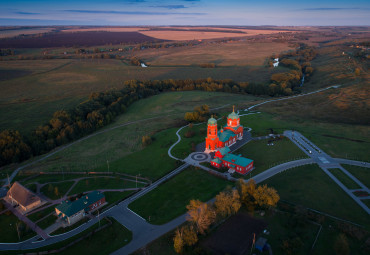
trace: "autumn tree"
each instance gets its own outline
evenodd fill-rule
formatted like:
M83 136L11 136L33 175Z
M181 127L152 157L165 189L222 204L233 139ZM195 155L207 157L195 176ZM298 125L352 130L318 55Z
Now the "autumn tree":
M229 191L221 192L216 196L214 204L216 208L216 212L222 216L223 217L224 217L237 213L241 206L240 197L240 196L237 190L233 190Z
M265 183L264 185L260 186L258 186L253 195L256 204L261 207L267 206L268 207L275 207L280 198L275 189L267 186Z
M180 229L182 229L182 235L184 244L188 246L191 246L197 243L198 241L198 237L196 232L193 226L184 226Z
M182 230L177 228L175 234L173 241L174 241L174 246L175 252L181 254L183 250L184 244L183 235Z
M209 204L202 202L198 200L191 200L189 204L185 207L188 209L187 218L187 220L196 226L197 230L200 234L204 234L211 224L215 221L216 215L215 211L213 209Z
M150 136L146 135L142 137L142 146L145 147L151 144L152 142L152 138Z
M56 188L55 186L54 191L55 196L57 196L58 198L59 194L59 190L57 186Z
M237 189L239 193L241 202L244 204L249 211L253 211L255 206L253 194L255 193L256 185L255 181L252 179L251 179L247 182L246 183L243 179L239 179L236 184Z

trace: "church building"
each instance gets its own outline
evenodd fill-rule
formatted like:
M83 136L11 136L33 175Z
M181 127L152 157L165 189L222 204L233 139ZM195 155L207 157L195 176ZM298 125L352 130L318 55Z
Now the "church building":
M232 113L228 115L227 120L227 125L218 131L217 120L212 117L208 121L207 133L206 142L206 152L212 152L217 150L226 146L231 146L236 143L237 140L242 140L243 136L243 127L240 123L240 118L238 114L236 114L234 108Z
M242 140L243 136L243 127L240 123L240 118L238 114L236 114L234 108L232 113L228 115L227 120L227 125L218 131L217 120L212 117L208 120L208 124L206 142L206 147L205 152L215 152L214 159L210 163L213 167L217 168L226 167L229 169L229 172L237 172L241 174L245 174L249 172L253 169L253 160L245 158L240 155L235 155L230 153L231 151L229 147L236 143L238 140Z

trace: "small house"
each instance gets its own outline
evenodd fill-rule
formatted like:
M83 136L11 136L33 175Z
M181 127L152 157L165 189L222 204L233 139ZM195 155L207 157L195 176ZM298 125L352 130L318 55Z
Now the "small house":
M94 191L80 198L73 201L67 200L64 201L59 205L55 208L56 214L59 218L63 220L69 225L71 225L82 219L87 213L94 211L99 208L106 203L104 194L98 191Z
M15 182L12 186L7 193L6 197L3 199L7 202L13 205L18 205L21 213L24 214L39 207L43 204L43 202L40 197L35 194L31 191L22 185L18 182Z

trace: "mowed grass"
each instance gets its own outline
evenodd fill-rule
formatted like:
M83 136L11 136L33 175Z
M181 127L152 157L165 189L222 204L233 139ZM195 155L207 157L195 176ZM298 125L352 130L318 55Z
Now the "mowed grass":
M20 231L20 240L18 237L17 226L20 222L18 218L14 215L12 213L8 215L4 213L0 215L0 243L13 243L26 240L36 235L32 230L27 230L25 224L23 223L21 224L24 231Z
M90 236L80 241L63 251L57 254L109 254L122 247L130 242L132 238L132 232L120 224L113 218L109 218L113 224L97 232L95 232ZM23 252L35 252L48 251L63 248L74 240L75 240L99 228L99 223L94 224L94 225L77 235L61 242L44 247L32 250L21 251ZM19 251L7 251L5 252L0 252L0 254L19 254ZM101 227L109 223L105 218L101 220L100 225Z
M361 182L368 187L370 187L370 169L365 167L356 166L350 165L341 165L348 171Z
M287 138L284 137L280 140L274 141L274 145L271 146L267 145L268 139L260 140L255 140L251 141L235 152L236 155L240 154L244 157L254 160L254 165L255 169L251 173L252 177L276 165L295 160L305 158L308 156L301 150L292 142ZM245 176L249 178L249 174Z
M55 200L63 197L70 188L74 182L72 181L68 181L64 182L56 183L51 183L44 186L40 190L43 194L51 199Z
M363 225L370 229L370 220L367 213L358 205L332 180L316 165L307 165L287 170L279 174L272 177L264 182L267 185L276 189L281 199L293 203L313 209L350 221Z
M330 172L345 186L349 189L355 189L362 188L348 176L340 169L339 168L335 168L333 169L329 169Z
M95 233L89 237L69 247L65 250L58 254L97 254L110 254L116 250L126 245L131 241L132 237L132 232L123 226L113 218L110 218L112 225Z
M79 181L73 188L70 192L70 195L77 194L89 191L91 191L99 189L121 189L134 188L137 186L139 188L144 186L144 184L139 182L136 184L135 182L131 181L123 180L118 178L110 177L98 177L94 178L90 178L82 180Z
M163 224L177 217L186 212L186 205L193 199L198 199L205 202L214 197L219 192L232 183L214 176L202 170L198 170L193 168L189 168L162 184L152 191L146 194L129 205L129 208L144 218L149 222L153 224Z
M359 160L370 161L369 146L370 138L369 127L362 125L353 125L338 123L331 123L316 121L308 118L306 119L300 118L296 116L282 116L279 114L273 114L264 112L259 114L249 115L241 118L241 124L248 127L252 128L252 136L258 136L265 135L270 133L271 127L275 133L281 133L285 130L295 130L301 132L304 136L321 149L333 157L355 159Z

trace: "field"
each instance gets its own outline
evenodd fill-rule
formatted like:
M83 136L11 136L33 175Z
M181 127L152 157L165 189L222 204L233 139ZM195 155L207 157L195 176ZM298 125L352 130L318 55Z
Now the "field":
M295 130L300 132L321 149L333 157L354 159L366 161L370 161L370 158L368 152L370 139L369 132L369 127L365 125L354 125L339 123L324 122L311 119L298 117L294 115L286 116L279 114L262 113L248 116L241 118L241 124L248 127L252 128L252 136L258 136L265 135L270 133L271 127L275 133L281 133L285 130ZM273 109L272 105L266 104L263 110ZM292 104L293 109L296 104Z
M355 177L365 185L368 187L370 187L370 173L369 168L356 166L348 165L343 165L344 168L348 171Z
M307 158L306 154L301 151L295 144L286 138L281 139L283 140L278 140L273 143L275 144L271 146L267 145L268 140L259 140L251 141L235 152L236 155L240 154L243 156L254 160L254 165L255 169L251 173L252 177L272 167L286 162L303 158ZM249 178L249 174L244 177Z
M185 170L173 178L157 187L156 189L146 194L129 205L129 208L144 218L149 222L153 224L163 224L177 217L186 212L186 205L193 199L198 199L205 202L214 197L219 192L223 190L226 186L231 184L231 183L211 175L201 170L191 168Z
M333 181L316 165L308 165L299 167L285 171L271 178L264 182L269 186L274 187L278 192L282 200L320 211L364 226L368 229L370 228L370 222L367 213L358 205Z
M0 40L0 48L41 48L64 47L72 47L78 45L81 47L90 46L110 44L120 44L124 43L126 44L130 43L132 44L144 42L153 41L153 38L136 32L108 32L102 31L98 32L93 31L89 32L60 33L50 34L46 34L41 37L25 37L9 38Z
M329 169L330 172L345 186L349 189L360 189L361 187L356 183L341 170L341 169L336 168L334 169Z
M187 92L165 93L136 102L128 108L126 113L118 117L114 124L106 127L107 130L114 126L118 126L128 122L147 118L156 117L155 121L151 120L146 120L139 123L121 127L80 142L60 152L45 160L26 168L23 172L42 171L87 171L95 170L104 171L108 170L107 159L110 166L110 170L136 175L137 174L155 179L176 167L174 161L167 156L167 150L177 139L176 134L177 128L169 128L172 126L178 126L186 111L192 111L195 106L208 103L210 107L220 106L234 102L243 102L256 99L255 97L222 93L193 91L195 92ZM141 145L141 137L146 134L153 135L153 143L144 149ZM169 158L163 162L163 157ZM147 161L142 161L144 157Z

